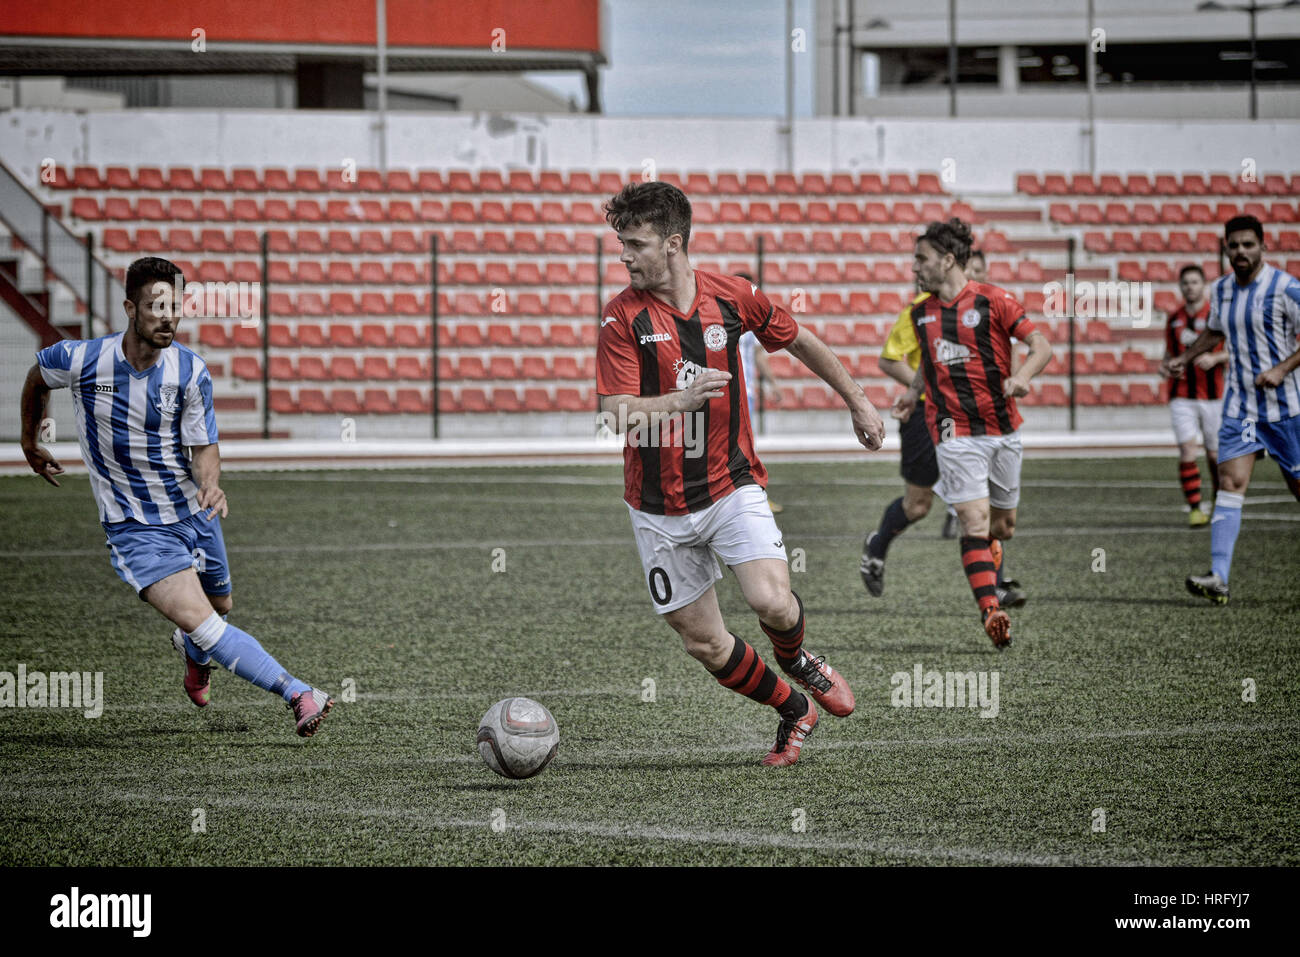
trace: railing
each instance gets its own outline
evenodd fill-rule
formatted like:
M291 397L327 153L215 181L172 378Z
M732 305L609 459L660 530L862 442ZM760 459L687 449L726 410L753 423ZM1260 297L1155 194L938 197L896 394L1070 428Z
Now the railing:
M51 278L64 284L85 308L85 333L88 338L94 334L94 320L101 320L105 329L112 330L112 317L121 310L120 304L125 298L125 289L111 269L95 255L91 237L79 238L31 192L8 167L0 162L0 218L15 237L42 259L45 291L48 292ZM52 324L60 324L56 317L49 315Z

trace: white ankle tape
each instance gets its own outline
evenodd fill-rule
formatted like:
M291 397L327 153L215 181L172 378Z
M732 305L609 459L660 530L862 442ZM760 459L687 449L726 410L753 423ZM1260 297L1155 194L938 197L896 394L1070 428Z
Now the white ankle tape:
M226 629L227 625L214 610L206 620L189 634L194 644L204 651L209 652L216 645Z

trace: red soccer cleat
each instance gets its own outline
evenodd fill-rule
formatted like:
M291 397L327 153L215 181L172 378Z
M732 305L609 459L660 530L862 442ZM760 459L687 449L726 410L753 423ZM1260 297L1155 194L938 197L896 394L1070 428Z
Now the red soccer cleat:
M173 646L180 654L185 663L185 674L183 686L188 696L197 707L206 707L210 701L210 685L211 665L198 665L187 654L181 628L175 628L172 637Z
M334 705L334 701L325 691L317 689L309 689L293 696L288 705L294 712L297 734L304 737L309 737L315 733L324 717Z
M855 698L847 680L825 663L824 656L813 658L802 652L799 661L787 672L793 681L810 693L815 700L834 716L843 717L852 713L855 707Z
M761 761L761 765L778 767L791 765L797 762L805 739L811 734L819 719L818 711L814 701L808 700L808 711L799 719L792 721L782 718L780 722L774 747Z
M997 649L1001 650L1011 643L1010 628L1010 619L1006 612L996 606L990 606L983 611L983 622L986 633L990 638Z

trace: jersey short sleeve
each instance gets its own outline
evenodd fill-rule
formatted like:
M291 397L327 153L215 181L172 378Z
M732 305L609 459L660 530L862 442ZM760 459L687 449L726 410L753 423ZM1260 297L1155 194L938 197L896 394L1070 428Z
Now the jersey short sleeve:
M641 391L640 366L639 352L633 338L631 320L617 307L611 305L603 315L598 337L596 370L597 392L602 395L639 395Z
M71 369L73 350L77 344L77 340L65 340L53 344L37 352L36 359L46 386L51 389L70 387L71 383Z
M881 353L881 359L905 361L915 369L919 363L920 349L911 315L911 306L899 313L890 331Z
M182 410L181 431L182 444L188 446L200 446L216 444L219 438L212 395L212 381L205 363L196 362L195 370L185 390Z
M784 309L774 304L757 286L747 283L748 294L742 293L739 298L742 326L746 331L753 331L767 352L771 353L790 345L798 335L799 326L792 316Z
M1207 329L1215 332L1222 333L1227 332L1224 328L1218 312L1218 292L1220 280L1216 280L1210 287L1208 296L1209 304L1209 311L1206 324Z
M997 327L1011 338L1023 341L1036 331L1036 327L1027 317L1024 307L1009 293L999 289L999 295L993 299L990 307L991 315Z

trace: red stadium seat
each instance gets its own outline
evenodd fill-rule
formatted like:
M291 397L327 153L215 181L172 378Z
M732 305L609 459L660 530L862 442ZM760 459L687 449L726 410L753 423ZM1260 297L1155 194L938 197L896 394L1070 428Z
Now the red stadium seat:
M360 380L363 376L355 358L351 356L333 356L329 364L329 374L332 379L342 381L353 381Z
M310 355L300 357L297 366L297 370L299 378L306 381L328 381L332 378L322 358L318 356Z
M860 173L857 182L859 193L868 194L882 194L887 192L886 185L880 174L872 172Z
M365 389L363 393L362 407L365 414L393 414L400 411L387 390L381 389Z
M289 191L294 188L286 169L275 167L268 167L263 169L262 177L263 187L266 191Z
M325 191L326 185L317 169L299 168L293 172L293 189L297 191L312 192L320 192Z
M316 323L305 323L299 322L296 331L299 343L302 347L311 348L324 348L330 344L324 327Z
M295 414L299 412L299 407L288 389L269 389L269 395L271 411L278 414Z
M397 410L402 413L418 413L427 414L432 411L432 399L429 391L415 388L398 388L395 393Z
M332 412L344 415L355 415L364 413L364 408L358 400L356 393L351 389L331 389L329 395L329 405Z

